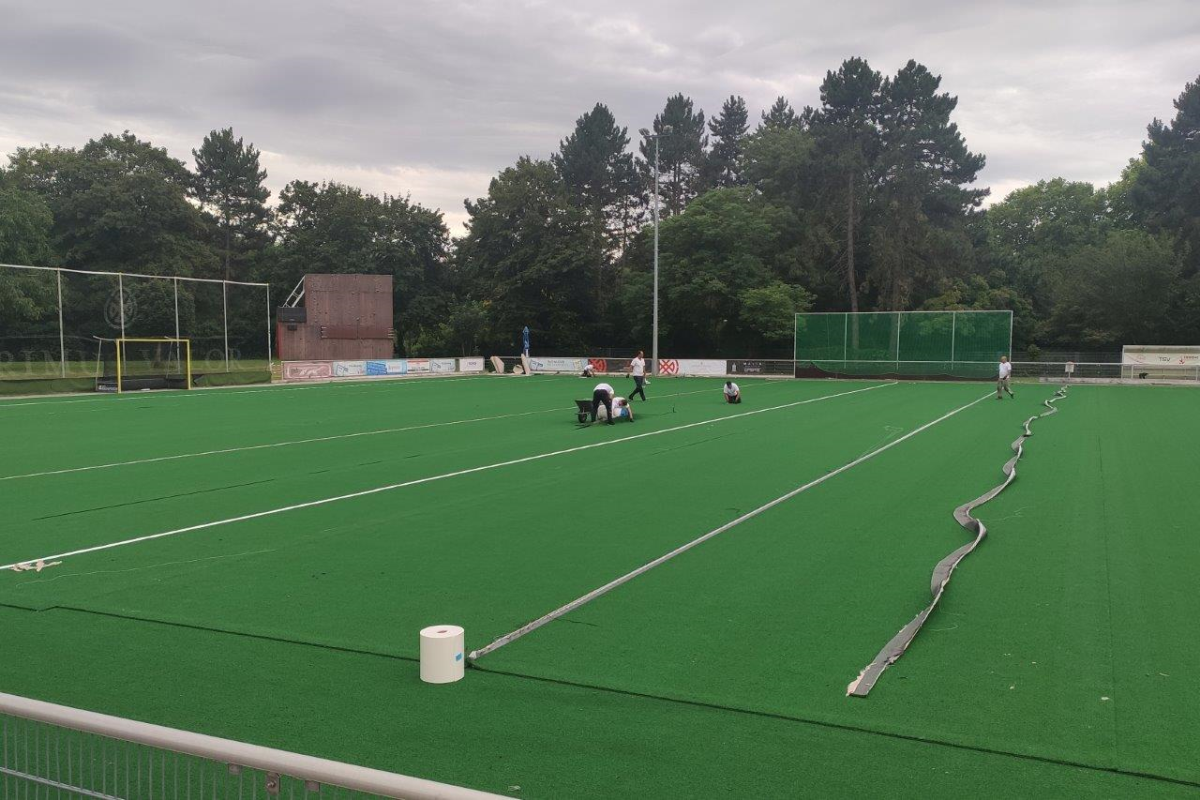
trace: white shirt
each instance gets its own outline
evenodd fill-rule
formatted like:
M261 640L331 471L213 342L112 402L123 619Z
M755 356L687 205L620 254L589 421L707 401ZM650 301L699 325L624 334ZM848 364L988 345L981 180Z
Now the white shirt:
M732 397L737 395L741 391L736 383L730 383L724 387L724 392L727 396Z
M630 363L633 376L644 376L645 368L645 359L638 357L633 358Z
M624 415L624 411L627 405L627 400L622 397L616 397L613 401L613 405L614 415L616 418L620 418Z
M1012 371L1012 366L1010 362L1003 362L999 364L998 375L1000 379L1005 379L1009 377Z
M594 392L599 391L603 391L611 396L614 394L614 390L612 386L606 383L601 382L594 388Z

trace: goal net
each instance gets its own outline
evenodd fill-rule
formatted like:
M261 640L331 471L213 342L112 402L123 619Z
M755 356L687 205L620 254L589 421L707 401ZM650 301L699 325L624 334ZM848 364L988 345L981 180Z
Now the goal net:
M997 362L1001 355L1011 355L1012 311L913 311L907 312L805 313L796 315L795 356L797 377L891 377L937 379L986 379L994 376Z
M96 391L119 393L131 391L174 389L192 389L191 345L187 338L133 338L99 339L97 348Z

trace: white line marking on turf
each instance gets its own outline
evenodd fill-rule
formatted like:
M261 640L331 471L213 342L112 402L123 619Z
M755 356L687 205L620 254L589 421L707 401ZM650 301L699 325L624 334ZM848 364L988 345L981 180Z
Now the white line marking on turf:
M364 431L295 440L244 446L123 461L4 476L0 476L0 482L53 476L195 458L334 441L370 436L390 434L533 415L575 410L561 407L551 409L513 413L486 417L470 418L402 427ZM655 396L661 399L713 392L717 390L707 389Z
M891 382L784 404L633 435L456 471L350 493L210 522L75 550L50 556L24 560L1 566L0 571L10 569L18 565L64 558L131 545L166 537L256 519L381 493L393 490L540 460L670 433L846 396L897 385Z
M282 385L256 389L236 389L224 387L198 388L194 390L168 393L148 392L127 392L118 397L111 396L68 399L51 398L33 401L0 403L0 409L47 405L64 405L82 403L107 402L116 408L118 403L139 400L165 400L186 399L205 396L223 397L227 396L263 393L277 393L314 390L320 388L349 388L356 389L404 386L425 383L445 383L484 379L485 375L454 378L383 379L372 383L364 381L327 381L300 386Z
M841 467L784 494L659 557L556 609L497 639L484 647L471 652L467 659L474 661L568 613L677 556L844 472L909 439L951 417L993 396L989 393L965 405L961 406L891 442L851 461Z

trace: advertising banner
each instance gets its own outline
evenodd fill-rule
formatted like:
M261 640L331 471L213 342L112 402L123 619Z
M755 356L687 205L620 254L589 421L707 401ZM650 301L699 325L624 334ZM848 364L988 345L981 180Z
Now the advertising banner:
M332 365L334 377L354 377L366 375L366 361L333 361Z
M388 360L374 360L366 362L366 375L375 377L380 376L388 376L403 375L407 373L407 362L403 359L390 359Z
M530 366L534 372L554 372L565 373L582 371L585 359L569 357L534 357L530 356Z
M726 360L700 359L679 359L677 375L702 376L724 376L726 372Z
M664 375L679 375L679 361L672 359L659 359L659 374Z
M430 372L443 374L456 372L456 361L452 358L442 358L438 359L430 359Z
M327 361L297 361L283 363L282 377L284 381L302 381L327 380L333 377L332 363Z
M459 371L464 373L471 372L484 372L484 357L467 357L458 359Z
M431 370L430 359L407 359L407 371L409 374L420 373L429 373Z

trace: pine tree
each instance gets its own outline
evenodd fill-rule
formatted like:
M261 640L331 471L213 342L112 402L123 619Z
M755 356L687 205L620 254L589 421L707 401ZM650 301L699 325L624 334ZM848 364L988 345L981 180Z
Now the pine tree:
M610 109L598 102L595 107L577 120L575 130L561 142L559 153L552 155L552 161L567 188L579 204L587 209L600 229L615 239L619 239L623 226L623 215L627 199L638 191L638 181L633 155L627 151L630 141L626 128L619 127Z
M270 194L263 184L267 176L267 171L260 169L259 151L239 138L235 139L231 127L222 130L209 132L199 149L191 151L196 162L196 195L201 204L215 214L223 242L224 278L230 280L234 252L261 235L267 216L266 201Z
M801 119L795 112L785 97L779 96L769 110L761 114L761 121L757 130L802 128Z
M748 113L745 101L741 96L731 96L724 102L720 114L709 121L708 127L713 143L705 163L705 178L704 183L706 188L723 188L744 184L740 163L748 126Z
M880 148L879 126L881 75L873 70L864 59L852 58L844 61L837 72L828 72L820 90L822 106L812 114L813 129L822 147L824 160L830 172L830 197L842 211L845 276L851 312L859 311L859 273L855 258L856 237L870 175L876 164Z
M662 113L656 116L653 125L653 132L660 136L659 167L660 192L665 200L664 217L680 214L688 202L697 195L702 185L701 171L708 142L703 111L694 111L693 101L680 93L669 98ZM646 138L640 146L641 155L651 167L651 181L656 147L652 139ZM664 133L669 128L671 133Z
M1136 172L1130 193L1135 215L1153 232L1175 236L1185 258L1185 275L1200 274L1200 193L1197 189L1200 185L1200 78L1193 82L1189 82L1174 103L1177 116L1168 124L1155 118L1148 127L1148 136L1143 148L1143 163Z

